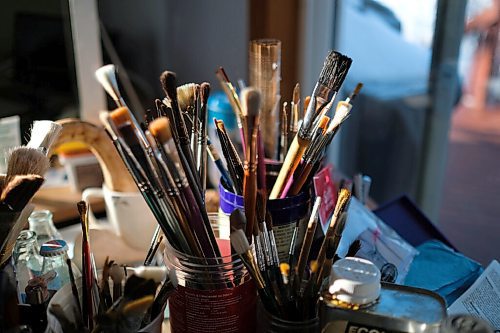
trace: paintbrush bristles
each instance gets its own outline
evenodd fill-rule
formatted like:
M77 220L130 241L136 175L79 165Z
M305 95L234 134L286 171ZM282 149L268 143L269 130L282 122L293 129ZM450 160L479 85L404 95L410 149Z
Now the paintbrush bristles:
M95 71L95 76L97 80L105 90L118 105L120 100L120 93L118 90L118 86L115 71L115 66L111 64L103 66ZM124 106L120 104L119 106Z
M161 117L156 119L149 124L149 130L154 137L156 137L161 144L164 144L169 141L172 137L172 133L170 125L170 121L165 117Z
M118 127L119 125L124 124L128 122L132 123L130 114L127 108L125 107L120 107L109 113L110 120Z
M201 95L202 105L206 105L207 104L210 93L211 87L209 83L207 82L203 82L201 85Z
M334 218L332 218L331 224L334 224L336 221L335 217L339 216L340 214L346 210L347 206L349 203L351 197L351 193L348 189L344 188L342 188L339 193L336 205L334 211Z
M179 107L181 110L186 111L189 107L194 108L195 104L195 95L197 88L197 84L193 83L189 83L181 86L177 87L177 96Z
M252 87L249 87L244 89L241 93L242 112L244 117L258 117L261 105L261 96L260 92L256 89Z
M24 175L33 174L42 176L46 173L50 166L50 162L46 155L39 150L34 148L22 147L18 147L9 151L7 155L7 174L4 182L5 186L15 175Z
M54 142L57 138L62 129L62 125L48 120L43 120L41 121L35 121L32 126L30 140L27 145L27 147L41 149L46 155Z
M318 82L323 85L334 91L338 91L343 82L352 63L352 59L338 52L331 50L325 60L322 70L319 77Z
M250 250L250 246L248 241L243 230L242 229L238 229L232 232L231 233L231 238L230 236L231 244L231 245L238 255L239 254L243 254Z
M177 85L176 74L170 71L166 71L161 74L160 78L161 86L165 93L168 98L177 100L177 93L176 89Z

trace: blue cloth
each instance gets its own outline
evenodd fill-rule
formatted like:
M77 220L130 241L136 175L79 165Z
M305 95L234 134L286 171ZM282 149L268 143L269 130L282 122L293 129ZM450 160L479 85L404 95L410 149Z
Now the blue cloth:
M446 299L448 305L454 302L479 276L483 270L482 266L478 263L455 251L439 241L435 240L431 240L422 244L417 247L419 254L414 259L404 283L406 285L434 291Z

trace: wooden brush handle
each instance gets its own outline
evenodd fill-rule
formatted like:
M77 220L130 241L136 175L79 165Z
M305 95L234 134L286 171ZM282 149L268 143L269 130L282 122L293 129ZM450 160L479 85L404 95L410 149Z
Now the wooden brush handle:
M270 200L279 198L280 195L285 185L297 167L300 162L301 158L309 143L309 140L303 139L296 135L289 149L282 167L280 171L277 179L270 194L269 198Z
M49 155L50 156L56 148L65 143L72 142L81 142L86 144L97 158L103 173L104 178L104 182L110 190L118 192L137 192L138 190L131 176L117 152L115 147L103 128L97 126L91 123L76 119L68 118L57 121L58 124L62 125L62 130L57 140L54 144Z

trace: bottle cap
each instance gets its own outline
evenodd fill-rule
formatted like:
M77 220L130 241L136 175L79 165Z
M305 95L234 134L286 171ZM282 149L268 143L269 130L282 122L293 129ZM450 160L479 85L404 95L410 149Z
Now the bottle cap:
M348 257L337 261L333 266L331 271L329 292L334 295L339 300L347 303L361 305L370 303L374 301L379 297L381 288L380 279L380 271L373 263L367 260L353 257Z
M43 244L40 249L40 255L44 257L51 257L58 256L64 254L65 254L68 249L67 243L63 240L52 240Z

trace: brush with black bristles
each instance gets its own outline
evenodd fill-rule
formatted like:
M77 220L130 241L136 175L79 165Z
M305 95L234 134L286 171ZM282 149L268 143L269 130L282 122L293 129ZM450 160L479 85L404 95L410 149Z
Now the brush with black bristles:
M175 129L178 136L180 148L188 163L190 169L194 174L196 170L193 155L191 149L191 144L186 125L183 118L182 112L179 107L177 95L177 82L175 73L168 71L166 71L161 74L160 78L161 86L170 102Z
M279 198L285 186L297 167L305 150L310 143L315 121L324 114L326 104L336 95L346 76L352 61L350 58L334 51L330 51L326 59L319 77L312 94L310 103L302 124L289 149L282 167L270 195L269 199L275 199Z
M122 107L126 106L126 105L120 92L119 89L116 77L115 65L110 64L101 67L95 71L95 76L97 80L116 104L117 107Z

